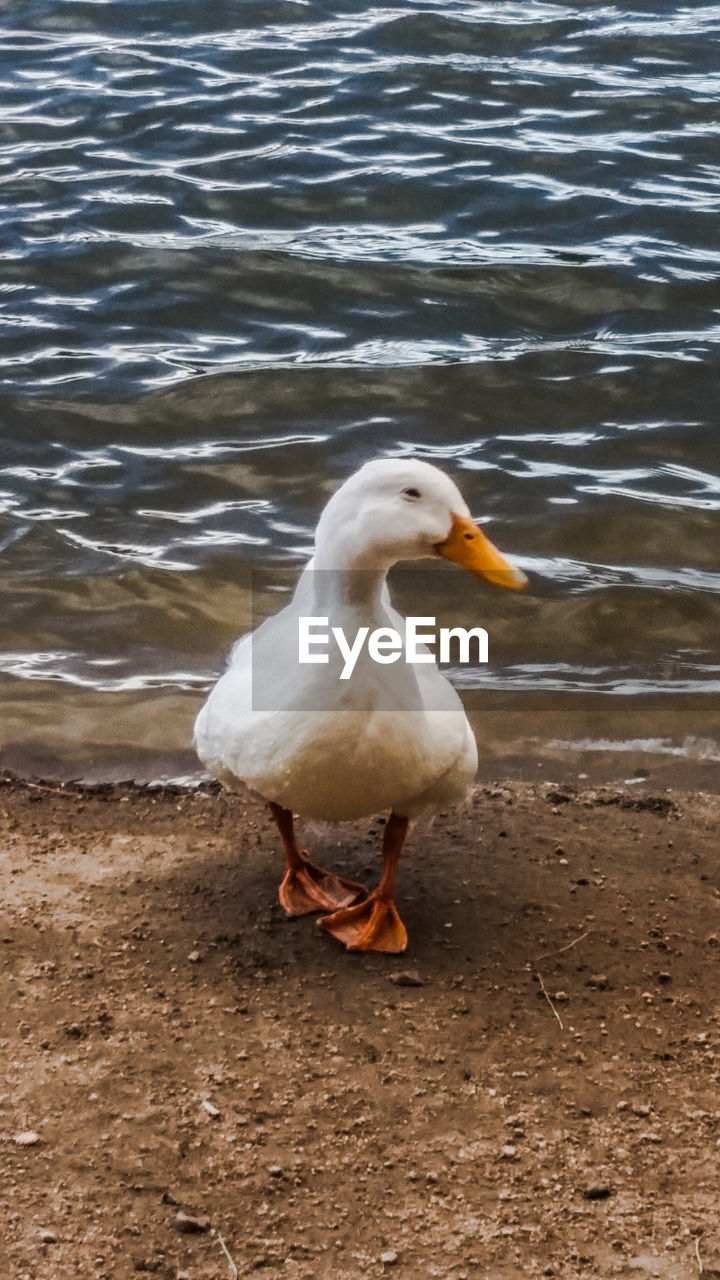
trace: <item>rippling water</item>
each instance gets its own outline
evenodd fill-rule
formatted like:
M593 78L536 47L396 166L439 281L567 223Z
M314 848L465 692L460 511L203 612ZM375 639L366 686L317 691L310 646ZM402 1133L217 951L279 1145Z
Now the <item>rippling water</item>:
M2 8L0 141L0 534L5 612L0 669L0 729L6 762L82 771L182 759L191 716L233 637L250 621L249 571L304 560L322 501L348 472L372 455L419 454L451 470L496 542L532 575L532 591L519 599L439 576L437 602L489 627L491 669L456 673L494 750L525 740L656 741L663 752L720 753L718 370L720 318L719 5L579 5L458 1L366 7L289 2L206 5L175 0L41 0Z

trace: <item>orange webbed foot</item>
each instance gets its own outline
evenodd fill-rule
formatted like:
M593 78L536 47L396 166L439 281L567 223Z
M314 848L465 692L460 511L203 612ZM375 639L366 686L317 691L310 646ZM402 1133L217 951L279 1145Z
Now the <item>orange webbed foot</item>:
M319 920L318 925L352 951L374 951L391 954L399 954L407 949L408 935L393 900L371 896L364 902L339 910Z
M367 892L362 885L349 879L337 876L313 864L302 854L302 863L287 870L278 890L279 903L289 917L321 911L334 911L348 907Z

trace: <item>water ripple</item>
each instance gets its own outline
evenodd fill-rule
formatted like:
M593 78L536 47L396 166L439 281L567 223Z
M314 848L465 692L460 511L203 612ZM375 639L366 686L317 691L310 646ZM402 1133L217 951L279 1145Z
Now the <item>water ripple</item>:
M0 538L5 574L4 680L118 695L177 689L195 702L247 615L246 568L302 561L323 499L347 472L371 455L427 457L459 472L473 510L532 576L533 591L522 600L462 594L486 612L496 659L488 684L504 693L601 691L620 700L716 694L718 613L717 387L720 358L717 119L717 5L667 5L625 10L614 5L466 0L363 6L339 0L330 12L300 0L254 0L244 5L37 3L5 11L0 43L0 327Z

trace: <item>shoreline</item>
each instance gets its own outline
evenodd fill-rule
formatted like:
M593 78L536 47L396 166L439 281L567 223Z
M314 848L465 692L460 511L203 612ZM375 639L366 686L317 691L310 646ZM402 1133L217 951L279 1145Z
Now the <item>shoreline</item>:
M466 712L478 742L481 784L504 778L525 783L543 779L600 785L637 785L639 775L652 788L720 790L720 733L713 701L690 696L648 700L578 696L523 693L498 695L461 689ZM64 780L115 781L133 778L146 782L162 778L197 778L202 774L191 744L193 723L202 701L197 692L150 691L103 694L60 684L50 689L40 681L14 681L10 686L0 678L1 763L20 776Z
M654 744L647 740L639 739L623 743L601 740L594 742L552 740L513 744L481 756L476 776L476 786L512 784L524 785L549 784L575 787L629 788L720 794L720 758L712 741L689 739L690 747ZM141 791L174 788L183 793L219 786L202 768L194 751L190 750L136 754L126 752L114 760L94 765L87 759L74 768L60 757L27 750L4 752L5 768L0 763L0 781L40 784L70 790L89 791L124 786ZM479 739L477 721L472 726Z
M217 790L102 783L91 787L12 779L0 777L0 858L6 890L1 927L4 1091L1 1131L3 1193L14 1211L0 1251L4 1275L129 1280L144 1272L170 1280L214 1280L231 1273L218 1239L222 1237L239 1275L278 1280L424 1275L512 1277L658 1274L666 1280L697 1277L696 1241L706 1269L720 1265L720 1243L707 1233L716 1200L716 1101L720 1067L720 1017L717 1010L720 797L696 792L560 784L480 783L467 807L416 825L400 869L398 906L410 932L410 951L399 957L348 954L306 918L288 922L275 902L281 859L271 821L256 797ZM381 821L306 825L302 835L318 862L372 885L379 876Z

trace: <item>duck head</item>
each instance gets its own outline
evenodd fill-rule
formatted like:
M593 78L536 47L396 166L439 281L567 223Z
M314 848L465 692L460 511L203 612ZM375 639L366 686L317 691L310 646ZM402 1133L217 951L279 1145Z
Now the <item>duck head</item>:
M322 513L316 533L316 568L387 570L398 561L441 556L498 586L519 590L528 583L524 573L510 564L471 518L469 509L455 483L435 466L417 459L380 459L365 464L336 491Z

